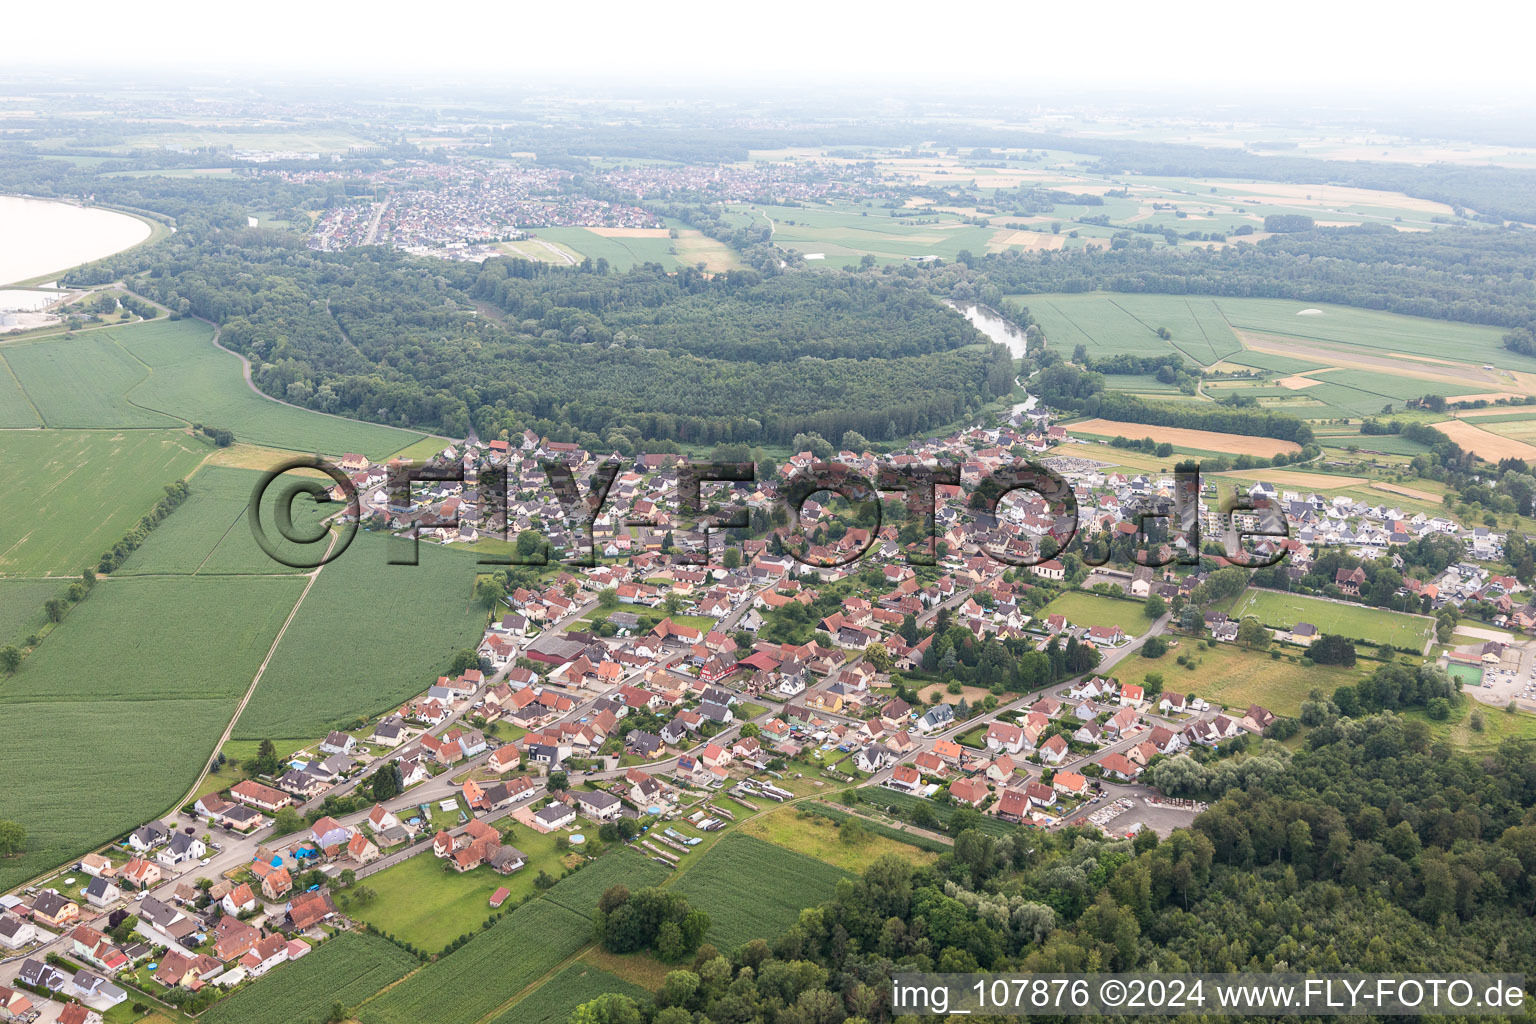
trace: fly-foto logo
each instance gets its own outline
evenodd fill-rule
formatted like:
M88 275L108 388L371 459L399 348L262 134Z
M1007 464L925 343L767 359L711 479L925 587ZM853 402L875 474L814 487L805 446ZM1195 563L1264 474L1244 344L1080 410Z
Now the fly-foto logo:
M908 565L937 565L940 544L937 517L940 491L960 498L954 518L964 520L979 554L1006 565L1033 568L1074 549L1088 565L1104 565L1114 544L1131 541L1130 560L1147 567L1198 563L1201 552L1213 549L1232 564L1257 570L1281 560L1289 526L1270 499L1228 496L1219 509L1225 527L1202 548L1199 465L1190 461L1176 466L1171 493L1137 499L1134 513L1085 538L1078 496L1069 482L1047 465L1020 459L964 480L959 466L934 462L883 463L870 472L838 461L802 462L772 481L760 481L752 462L678 461L675 508L701 542L672 554L674 563L707 565L725 540L722 533L752 528L746 506L720 508L703 498L705 484L760 487L781 526L774 531L783 552L807 567L829 569L858 562L872 550L880 533L887 501L899 498L909 539L899 550ZM257 543L274 559L292 567L315 568L342 555L366 512L356 486L343 470L319 458L296 459L268 471L251 496L249 517ZM514 479L505 465L483 464L471 475L462 463L393 462L388 466L387 503L380 517L413 542L408 553L391 558L391 564L415 564L422 531L457 531L474 512L478 536L512 540L511 495L526 491L531 482ZM554 497L548 507L572 538L563 561L571 566L594 566L597 558L596 530L601 520L615 530L656 528L657 517L609 507L612 489L622 467L616 460L597 464L581 480L567 463L549 458L539 462L540 480ZM805 523L807 508L817 496L836 495L848 502L848 520L860 525L852 543L818 544ZM301 530L294 524L293 505L301 496L338 509L326 518L342 527L335 537L324 527ZM455 500L446 515L420 499L423 489L456 486L476 501ZM495 565L545 565L549 555L541 549L525 555L488 554L480 562ZM1018 528L1009 511L1009 498L1026 509L1029 529ZM1264 542L1263 552L1248 550L1248 540ZM268 515L279 537L267 531Z

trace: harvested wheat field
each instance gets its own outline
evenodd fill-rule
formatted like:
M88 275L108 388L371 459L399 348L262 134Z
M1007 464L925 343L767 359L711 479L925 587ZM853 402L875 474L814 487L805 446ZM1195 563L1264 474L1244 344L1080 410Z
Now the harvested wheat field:
M1194 429L1168 427L1097 419L1066 425L1070 434L1089 434L1112 438L1118 436L1134 439L1150 438L1159 443L1170 443L1176 447L1229 454L1271 457L1277 454L1300 451L1300 447L1292 442L1272 438L1232 434Z
M1301 390L1318 385L1323 382L1304 375L1295 375L1275 381L1279 386L1291 390Z
M1463 448L1486 460L1494 462L1504 458L1515 458L1527 460L1536 460L1536 445L1494 434L1471 423L1460 420L1448 420L1430 424Z
M998 251L1004 248L1015 247L1033 251L1062 249L1067 236L1052 233L1023 230L1011 230L1005 229L995 232L988 246L989 251Z
M1209 475L1220 477L1247 480L1260 480L1279 486L1310 490L1339 489L1358 486L1368 482L1363 477L1269 469L1257 469L1225 471Z

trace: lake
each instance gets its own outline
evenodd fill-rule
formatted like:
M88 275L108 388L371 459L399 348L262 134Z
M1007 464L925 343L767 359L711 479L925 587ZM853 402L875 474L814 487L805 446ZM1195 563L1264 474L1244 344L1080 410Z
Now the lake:
M133 217L103 209L78 207L65 203L0 195L0 285L61 273L76 266L119 252L149 238L151 226Z
M961 305L949 303L975 327L996 343L1006 346L1015 358L1023 358L1026 353L1026 339L1023 332L985 307L973 304Z

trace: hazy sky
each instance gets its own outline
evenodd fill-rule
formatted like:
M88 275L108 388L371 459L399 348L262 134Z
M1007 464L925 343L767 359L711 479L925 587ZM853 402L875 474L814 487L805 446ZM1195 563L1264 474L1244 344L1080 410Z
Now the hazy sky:
M1336 87L1350 92L1431 94L1447 89L1497 100L1503 93L1536 91L1524 50L1536 29L1536 5L1526 3L1388 4L1341 0L1270 3L1197 2L987 3L633 3L397 3L342 4L289 0L230 5L166 0L85 0L67 5L14 4L4 17L10 39L0 68L134 69L365 74L370 77L424 77L441 73L518 80L773 80L801 86L856 77L956 86L1013 85L1062 90L1112 88L1316 94Z

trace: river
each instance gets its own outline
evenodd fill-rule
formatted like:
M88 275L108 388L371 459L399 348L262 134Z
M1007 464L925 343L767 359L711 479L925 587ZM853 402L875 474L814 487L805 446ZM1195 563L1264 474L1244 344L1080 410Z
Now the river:
M76 206L66 203L0 195L0 285L61 273L80 265L121 251L149 238L151 227L139 219L109 210Z
M1006 346L1015 358L1023 358L1026 353L1026 339L1024 333L986 307L974 304L959 305L954 303L948 304L959 312L975 327L996 343Z

